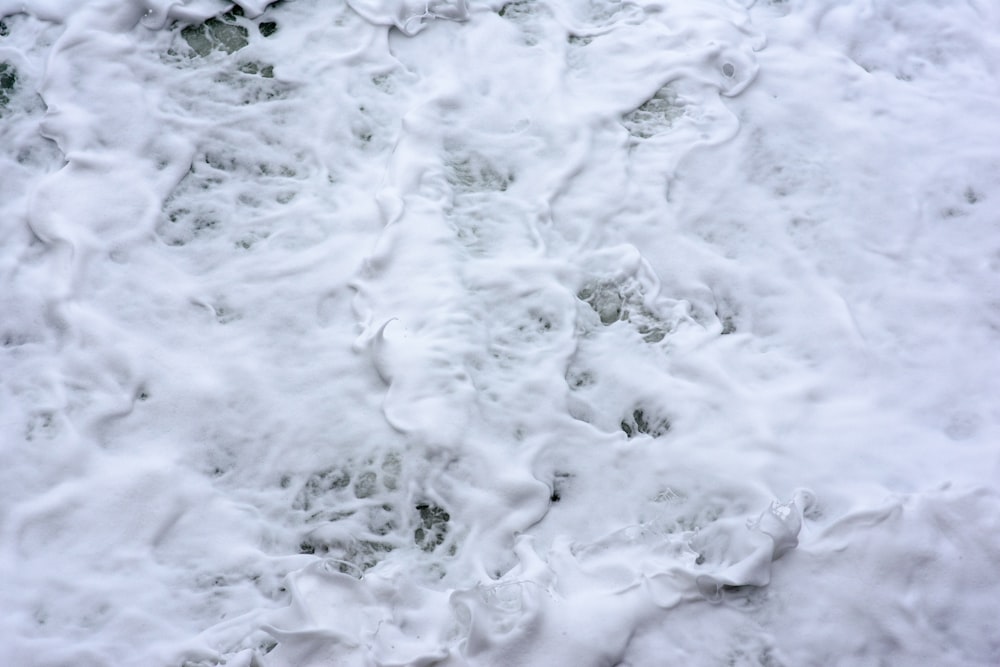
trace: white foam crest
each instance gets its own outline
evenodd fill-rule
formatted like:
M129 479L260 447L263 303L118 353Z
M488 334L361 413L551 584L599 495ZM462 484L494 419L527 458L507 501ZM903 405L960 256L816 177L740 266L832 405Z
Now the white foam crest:
M430 2L423 0L350 0L349 5L367 20L377 25L394 26L404 34L410 36L415 35L425 28L428 22L437 19L461 21L466 19L468 10L465 0L434 0Z
M0 1L0 277L0 449L0 580L0 661L6 664L211 665L799 664L842 660L993 664L1000 656L984 619L995 617L997 436L995 339L1000 249L993 234L997 132L995 11L982 2L953 9L918 1L904 11L888 2L412 2Z

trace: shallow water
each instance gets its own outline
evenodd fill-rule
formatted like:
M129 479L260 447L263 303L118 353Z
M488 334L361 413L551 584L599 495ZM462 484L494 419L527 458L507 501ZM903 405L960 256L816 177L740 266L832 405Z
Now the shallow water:
M311 665L988 665L1000 663L998 612L1000 376L1000 242L993 199L1000 196L999 11L988 2L788 1L622 2L595 0L418 3L401 0L242 2L0 0L0 343L0 581L0 663L12 665L306 666Z

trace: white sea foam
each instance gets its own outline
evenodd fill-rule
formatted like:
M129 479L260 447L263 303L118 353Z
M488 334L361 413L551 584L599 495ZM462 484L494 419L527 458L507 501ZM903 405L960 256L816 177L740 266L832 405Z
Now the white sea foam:
M987 665L1000 663L995 565L1000 556L998 473L1000 246L993 199L1000 196L997 9L988 3L769 0L704 2L308 0L281 2L0 0L0 276L0 423L3 427L0 485L0 663L7 665L258 665Z

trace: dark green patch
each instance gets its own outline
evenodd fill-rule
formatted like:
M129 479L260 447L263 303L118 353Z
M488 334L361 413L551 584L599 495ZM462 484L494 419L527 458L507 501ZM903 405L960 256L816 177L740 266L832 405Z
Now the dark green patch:
M729 335L735 333L737 329L738 310L730 303L728 298L716 303L715 315L718 321L722 326L721 335Z
M235 23L235 16L231 11L220 18L209 18L205 23L186 27L181 31L181 35L188 45L198 56L205 57L215 51L231 54L247 46L249 42L249 32L247 28Z
M449 513L436 505L425 503L415 505L420 518L420 524L414 531L414 543L425 551L429 552L433 551L444 542L448 531Z
M375 472L368 471L361 474L356 480L354 486L354 493L357 498L361 499L370 497L375 494L377 490L376 486L377 476Z
M550 502L557 503L561 501L563 497L569 479L570 479L574 476L570 473L558 471L554 473L554 477L552 483L552 490L550 494Z
M317 499L329 493L338 491L347 487L351 481L351 476L346 470L338 468L331 468L315 473L309 477L293 503L293 508L308 511L315 506Z
M397 525L395 519L394 506L386 502L380 506L368 509L368 526L372 533L381 536L387 536L395 530Z
M273 65L265 65L259 62L249 61L250 62L241 63L238 67L239 71L246 74L254 75L258 75L264 78L274 78Z
M632 438L640 434L648 435L655 438L663 435L670 430L671 424L669 420L664 418L654 419L650 418L643 409L637 408L632 413L631 417L627 417L621 421L620 426L622 430L628 438Z
M272 21L262 22L263 23L258 24L258 30L262 36L266 38L272 36L278 29L278 24Z
M192 227L196 232L214 229L219 225L219 221L214 219L200 216L195 216Z
M500 17L506 18L510 20L515 20L529 15L533 13L533 2L530 0L514 0L503 5L498 13Z
M622 315L625 304L626 298L618 286L612 283L600 283L583 288L577 295L579 299L589 304L594 311L598 314L602 323L607 326L622 319Z
M398 479L402 471L402 463L398 454L391 452L386 454L383 459L381 467L383 472L382 481L386 488L391 491L396 489L398 485Z
M383 542L368 540L354 540L346 543L338 540L327 541L316 536L308 536L300 542L298 549L301 554L324 556L340 561L337 566L341 573L357 575L371 568L383 559L385 555L393 550L393 545Z
M577 294L577 298L586 303L597 313L603 325L610 326L620 321L632 324L645 342L654 343L662 341L673 327L646 304L641 285L634 280L629 279L624 281L616 280L606 280L596 281L584 286Z
M637 330L646 342L651 343L656 343L662 341L666 336L666 332L661 328L642 323L637 325Z
M648 139L666 130L672 125L674 120L683 114L683 104L679 101L675 92L668 87L662 87L656 94L633 111L623 116L622 122L631 135L640 139Z
M505 192L515 179L512 173L504 173L488 162L484 157L477 154L472 154L450 163L451 171L447 180L458 190L465 192Z
M0 107L6 106L9 102L15 90L18 79L17 71L12 64L4 62L0 62Z

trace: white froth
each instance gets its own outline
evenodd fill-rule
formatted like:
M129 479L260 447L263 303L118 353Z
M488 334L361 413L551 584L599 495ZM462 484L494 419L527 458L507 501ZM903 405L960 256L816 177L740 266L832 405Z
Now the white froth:
M0 0L0 425L0 608L0 664L37 666L622 665L997 664L998 477L1000 252L995 200L1000 194L997 10L984 1L952 5L882 0L729 2L294 0L285 2Z

